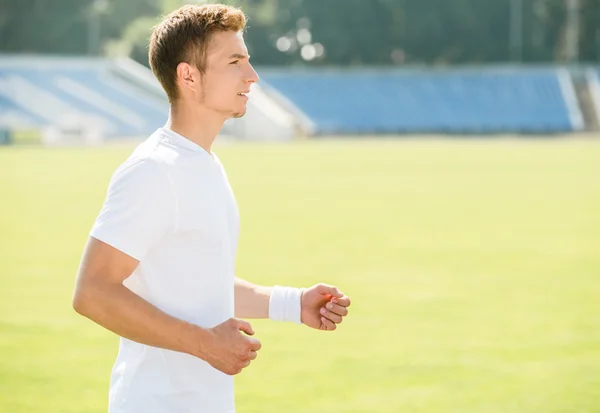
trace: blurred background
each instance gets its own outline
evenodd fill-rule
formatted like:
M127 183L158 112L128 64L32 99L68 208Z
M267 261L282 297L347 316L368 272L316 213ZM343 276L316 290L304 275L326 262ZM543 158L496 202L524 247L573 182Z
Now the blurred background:
M321 281L337 285L353 299L350 316L332 335L266 320L251 321L263 346L259 358L235 380L238 412L557 412L600 413L600 0L243 0L223 2L241 7L248 17L245 40L261 81L252 89L246 117L227 122L216 144L240 206L241 232L236 274L258 284L308 286ZM138 143L167 121L168 99L148 68L147 49L151 31L164 15L185 3L179 0L0 0L0 412L106 412L109 376L119 341L114 335L75 314L71 307L73 282L85 240L104 199L111 174Z
M249 17L246 39L252 59L262 78L246 118L228 123L223 133L240 139L290 139L299 135L430 133L541 133L597 131L600 108L599 75L600 49L600 2L596 0L404 0L370 1L249 0L228 2L243 8ZM64 142L78 130L89 142L145 136L164 123L167 104L163 93L148 68L147 50L149 33L160 17L184 3L178 0L54 0L4 0L0 5L0 102L1 106L0 125L5 142L35 141Z

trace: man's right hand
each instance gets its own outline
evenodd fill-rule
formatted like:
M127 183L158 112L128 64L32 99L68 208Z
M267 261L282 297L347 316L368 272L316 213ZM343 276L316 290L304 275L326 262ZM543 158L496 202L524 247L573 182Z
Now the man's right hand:
M233 375L238 374L254 360L257 356L257 351L261 348L261 344L259 340L255 338L247 336L240 332L244 332L249 335L254 335L254 331L248 322L234 318L230 319L214 327L207 330L209 337L203 349L201 358L217 369L229 375Z

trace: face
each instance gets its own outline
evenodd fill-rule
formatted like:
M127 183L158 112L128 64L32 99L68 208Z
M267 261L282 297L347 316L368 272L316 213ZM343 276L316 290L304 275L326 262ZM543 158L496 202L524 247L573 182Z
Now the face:
M220 114L227 118L243 116L246 111L247 95L252 84L258 81L258 76L249 62L249 55L241 33L228 31L214 33L207 51L205 73L201 74L197 68L186 64L180 64L178 71L179 77L182 81L182 96L187 94L187 99L190 103ZM189 70L186 82L186 73L181 74L181 65L188 66L183 71Z

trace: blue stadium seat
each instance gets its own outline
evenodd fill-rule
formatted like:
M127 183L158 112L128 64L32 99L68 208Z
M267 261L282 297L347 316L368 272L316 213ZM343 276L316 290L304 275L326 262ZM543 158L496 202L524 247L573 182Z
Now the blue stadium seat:
M17 117L22 120L25 124L33 126L40 126L44 124L44 120L40 118L36 115L30 112L4 96L0 95L0 119L6 116Z
M317 133L417 133L421 132L442 133L552 132L569 131L574 129L557 70L518 71L380 72L367 71L357 72L268 72L261 75L264 80L290 100L316 124Z
M81 64L73 64L68 61L60 62L54 61L50 64L45 64L44 58L39 59L40 64L16 64L0 66L0 79L18 79L40 93L48 94L63 107L71 109L86 116L102 120L104 124L111 127L105 131L109 136L146 136L164 124L168 116L168 104L165 97L161 99L127 81L116 77L110 70L111 61L100 61L96 66L82 58ZM23 118L27 118L32 126L44 126L52 122L51 116L45 114L41 117L29 112L26 103L18 104L18 98L0 94L0 111L9 106ZM37 96L27 96L27 98L35 100Z

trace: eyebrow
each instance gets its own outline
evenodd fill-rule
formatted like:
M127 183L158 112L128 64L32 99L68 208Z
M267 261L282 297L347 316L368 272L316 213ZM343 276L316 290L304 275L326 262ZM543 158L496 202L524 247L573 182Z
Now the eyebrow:
M229 59L237 58L235 59L244 59L248 58L249 60L250 56L248 55L243 54L235 53L231 55L230 54Z

